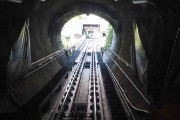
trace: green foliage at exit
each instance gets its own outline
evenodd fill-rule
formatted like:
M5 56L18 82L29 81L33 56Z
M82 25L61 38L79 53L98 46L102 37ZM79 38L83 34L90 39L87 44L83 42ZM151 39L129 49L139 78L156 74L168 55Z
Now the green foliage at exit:
M106 43L104 47L105 51L106 50L111 46L113 34L113 28L109 23L108 27L106 39Z
M66 49L70 47L70 36L61 36L61 40L63 44L64 48L66 48Z

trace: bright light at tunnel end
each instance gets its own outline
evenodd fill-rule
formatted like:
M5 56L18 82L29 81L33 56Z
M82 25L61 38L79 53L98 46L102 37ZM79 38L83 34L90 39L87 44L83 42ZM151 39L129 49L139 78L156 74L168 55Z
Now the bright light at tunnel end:
M63 27L61 33L61 40L65 48L68 48L72 46L82 40L89 39L97 40L96 41L97 46L102 47L104 47L106 43L106 35L108 32L109 27L110 23L104 19L100 17L93 14L81 14L83 15L76 16L69 20Z

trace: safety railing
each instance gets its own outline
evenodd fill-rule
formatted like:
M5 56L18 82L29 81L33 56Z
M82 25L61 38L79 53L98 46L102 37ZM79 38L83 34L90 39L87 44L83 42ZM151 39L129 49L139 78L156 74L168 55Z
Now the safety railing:
M68 51L70 51L70 53L72 53L78 49L79 49L79 47L83 44L83 40L81 40L81 41L67 49L64 49L64 48L53 53L33 63L31 65L28 71L24 77L25 78L29 76L34 73L40 69L44 67L50 63L63 55Z
M128 98L125 92L122 87L119 83L116 77L111 70L107 64L106 64L110 73L113 78L113 81L116 87L121 94L122 96L123 94L123 98L127 101L128 105L129 105L135 110L147 113L150 113L146 110L140 109L134 106L130 100ZM131 79L130 76L128 76L125 72L120 66L112 57L107 54L109 53L106 53L107 57L110 58L111 61L115 63L115 64L118 68L119 69L120 69L125 76L129 82L135 89L140 95L149 106L150 104L150 103L148 99L148 98L145 97L141 91L135 84ZM125 64L126 64L127 67L131 67L126 63L128 62L126 62L121 58L113 51L108 50L110 51L108 52L113 52L111 53L116 54L114 55Z
M127 66L132 69L132 66L122 58L118 55L114 52L116 51L109 50L108 51L112 53L121 61Z

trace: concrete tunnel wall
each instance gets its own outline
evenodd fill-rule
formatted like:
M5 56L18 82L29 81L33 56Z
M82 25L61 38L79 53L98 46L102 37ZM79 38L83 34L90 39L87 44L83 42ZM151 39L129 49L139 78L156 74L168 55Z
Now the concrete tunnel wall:
M68 20L74 16L85 13L93 13L103 17L109 21L114 27L115 28L115 32L120 34L120 30L121 30L120 26L118 13L116 13L116 15L110 11L107 5L105 6L98 3L79 3L71 5L73 3L69 3L61 1L54 6L54 5L48 9L46 8L46 4L51 4L49 3L44 4L40 3L36 3L33 11L30 18L30 29L31 47L31 51L32 63L58 50L62 49L62 47L61 43L59 39L55 39L59 34L60 33L63 26ZM11 88L12 93L16 96L17 100L19 100L20 103L24 104L38 92L49 82L61 67L63 64L59 64L59 62L55 60L42 69L39 70L35 73L31 75L21 82L19 82L15 87L14 84ZM120 40L117 40L117 47L120 42ZM66 58L61 57L61 59L67 60L66 59ZM84 6L84 8L83 9L79 6ZM114 13L116 9L113 8ZM62 5L66 3L66 6ZM58 47L57 43L59 43ZM73 13L68 13L71 12Z
M113 26L115 30L115 33L117 33L117 38L116 46L112 46L114 47L116 52L120 54L126 61L130 63L131 61L131 54L129 46L131 43L132 38L133 40L133 27L132 22L133 24L133 19L132 13L127 9L131 6L124 4L123 8L118 7L114 1L107 1L105 2L97 1L96 4L98 3L101 6L96 6L95 10L92 3L92 5L84 4L84 9L81 9L79 5L75 6L73 1L69 2L62 2L64 1L54 3L48 1L44 4L39 2L35 3L31 12L30 17L30 26L31 46L32 62L34 62L48 55L54 51L52 46L53 42L51 42L51 36L49 36L49 33L50 25L55 29L61 29L61 27L67 20L73 16L77 15L84 12L90 13L101 14L99 15L106 18ZM21 98L20 102L24 103L43 87L61 67L57 62L53 62L54 66L47 66L48 70L45 68L39 71L26 80L22 82L16 87L13 86L11 91L13 91L17 97L19 96L23 96L25 97ZM104 14L103 12L109 12L108 9L113 11L109 14L112 16L106 16L107 13ZM72 11L76 10L76 12L66 15L66 12L70 12L69 9ZM122 28L117 27L120 21L121 19ZM111 14L112 12L117 12L116 16ZM60 20L62 21L57 21L58 18L62 19ZM55 23L54 27L50 24L54 24ZM65 13L66 17L63 17ZM30 94L25 94L27 93L32 93ZM98 7L102 7L103 8L98 8ZM122 35L121 32L121 28L122 30ZM56 26L60 26L60 27L56 27ZM49 9L46 8L49 7ZM59 32L61 31L56 31Z
M114 28L115 32L117 36L116 46L114 46L116 52L123 51L119 49L119 45L121 41L121 37L125 40L127 35L121 35L121 31L122 29L120 24L120 18L122 17L121 21L124 21L127 25L126 17L124 16L126 13L122 12L127 9L119 9L119 8L114 1L102 1L100 0L95 2L91 2L82 0L84 2L79 1L79 2L72 1L66 2L68 1L48 1L44 3L42 2L35 2L30 8L28 14L23 15L29 17L29 22L31 53L31 59L32 63L58 50L62 49L62 45L59 39L55 39L59 34L63 25L71 18L74 16L85 13L93 13L100 16L104 18L110 22ZM17 101L22 105L26 103L29 100L45 86L53 77L61 67L64 63L60 63L56 60L55 60L49 64L23 80L21 80L17 83L12 81L8 86L8 88L14 96ZM128 61L130 61L130 55L125 53L124 58ZM66 60L65 56L61 57L62 62ZM122 43L121 44L122 46L126 46ZM14 37L15 40L18 37ZM23 13L22 11L19 13ZM122 31L125 33L127 32Z
M25 20L29 17L30 23L31 51L32 63L62 48L61 42L51 38L56 38L65 22L74 16L83 13L94 13L108 20L112 25L114 27L117 39L111 48L120 56L132 66L132 71L125 67L124 67L131 75L135 74L135 62L133 61L132 50L132 46L134 38L134 34L133 27L134 23L137 23L139 30L141 40L146 52L147 57L149 61L148 66L148 74L147 79L148 83L148 92L151 93L154 103L158 103L163 80L165 75L171 51L176 34L179 23L178 13L175 12L167 11L165 15L163 13L166 9L167 6L173 9L174 2L164 1L165 4L158 2L154 2L155 5L147 4L143 6L134 4L129 0L119 0L118 2L109 0L98 0L94 1L90 0L73 0L69 1L63 0L51 0L43 2L30 1L26 0L22 4L6 3L1 3L2 7L0 8L5 11L1 13L5 16L0 18L1 22L5 23L4 25L0 24L2 29L3 27L6 31L1 30L1 46L1 58L3 61L1 64L2 68L1 73L3 76L1 81L2 85L6 86L6 66L10 55L10 51L17 39ZM45 85L48 83L61 67L63 65L56 60L26 79L17 84L12 84L10 88L11 88L15 95L22 104L26 103L35 94ZM123 79L123 73L117 72L118 70L113 62L107 59L107 63L111 66L111 69L119 78ZM173 94L172 98L168 97L169 101L179 101L179 98L174 97L178 94ZM173 88L173 83L170 87L170 92ZM4 87L3 91L7 91L7 87ZM160 17L159 13L161 13L164 18ZM62 61L67 60L64 56ZM134 81L138 79L133 76ZM112 58L117 59L112 55L111 53ZM168 93L170 97L171 93ZM8 36L9 34L13 36Z

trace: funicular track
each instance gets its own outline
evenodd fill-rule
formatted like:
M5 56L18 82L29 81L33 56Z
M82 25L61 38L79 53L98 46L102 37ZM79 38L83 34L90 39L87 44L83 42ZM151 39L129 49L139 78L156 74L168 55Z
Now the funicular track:
M76 66L73 70L73 73L68 83L67 83L65 91L63 97L61 99L60 103L58 107L58 110L55 116L54 115L54 119L58 120L59 119L72 119L70 118L71 116L71 109L73 105L73 103L76 93L78 89L79 83L81 78L81 74L84 66L86 55L87 47L87 45L85 49L82 53L80 57L80 59Z
M128 120L128 119L122 105L119 97L116 90L109 72L108 72L106 64L103 61L100 53L96 48L93 40L90 40L82 49L79 55L76 60L76 64L72 67L71 74L68 78L56 105L57 106L55 110L53 112L50 118L42 119L45 120Z
M103 77L103 81L105 89L108 102L110 107L111 115L113 120L127 120L127 117L125 111L124 112L123 107L117 93L115 87L108 71L106 65L103 61L101 57L101 55L99 51L97 54L99 65L100 63L101 70Z
M97 61L96 52L94 52L93 42L91 41L88 43L93 45L91 46L85 46L80 55L78 61L76 65L72 70L72 76L70 76L69 80L67 83L62 96L59 101L58 108L55 112L57 112L50 118L53 120L97 120L104 119L103 114L100 85L99 78L97 70Z

